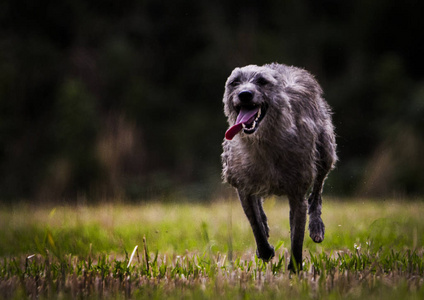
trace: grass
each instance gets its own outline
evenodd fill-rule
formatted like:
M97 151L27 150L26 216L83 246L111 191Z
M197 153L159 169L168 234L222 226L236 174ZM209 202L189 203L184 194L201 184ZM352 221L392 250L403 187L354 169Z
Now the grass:
M424 202L418 201L329 200L324 203L323 216L326 227L326 237L322 244L314 244L305 232L303 271L296 275L287 271L289 251L288 205L284 199L271 198L264 203L271 229L271 241L276 249L276 257L267 264L256 258L253 235L239 204L233 199L206 204L182 203L150 203L138 205L112 204L89 206L51 206L37 207L30 204L0 207L0 298L8 299L33 298L73 298L202 299L255 299L259 298L298 299L400 299L424 299L424 220L421 216L424 208Z

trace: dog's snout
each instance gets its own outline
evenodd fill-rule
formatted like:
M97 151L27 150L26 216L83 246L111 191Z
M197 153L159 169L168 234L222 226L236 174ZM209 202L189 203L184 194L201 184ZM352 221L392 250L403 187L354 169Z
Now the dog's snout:
M239 98L241 102L245 102L243 103L249 102L253 100L253 95L254 95L252 91L248 90L243 90L245 91L241 91L238 95Z

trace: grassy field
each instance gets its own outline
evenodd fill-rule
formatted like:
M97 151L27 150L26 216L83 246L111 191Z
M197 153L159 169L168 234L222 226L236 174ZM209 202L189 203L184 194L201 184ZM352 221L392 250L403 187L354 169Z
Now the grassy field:
M38 206L27 204L0 207L0 298L8 299L35 298L123 298L146 299L268 299L424 299L424 217L424 201L374 200L367 199L343 200L335 199L324 201L323 218L326 225L326 236L323 244L314 244L305 232L303 271L295 275L287 271L289 247L288 207L286 199L273 198L267 200L264 205L271 228L270 240L276 248L276 256L270 263L264 263L255 257L255 245L251 230L237 200L231 199L202 204L188 202L159 204L151 203L138 205L112 204L89 206Z

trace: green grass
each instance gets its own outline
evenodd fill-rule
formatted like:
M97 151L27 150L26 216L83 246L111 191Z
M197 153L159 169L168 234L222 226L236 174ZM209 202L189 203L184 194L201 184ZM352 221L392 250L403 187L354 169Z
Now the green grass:
M255 258L255 245L251 230L238 202L234 199L206 204L180 203L129 205L125 204L85 206L51 206L37 207L30 204L0 207L0 298L103 298L182 299L255 299L259 298L298 299L383 299L424 299L424 259L424 220L421 213L424 209L424 202L418 201L409 202L390 200L385 201L361 200L338 201L334 199L324 203L323 218L326 225L326 237L322 244L313 243L306 232L304 247L304 270L295 276L287 271L289 252L288 204L285 199L270 198L264 203L271 229L270 240L276 248L276 256L269 264ZM130 262L133 250L137 244L138 248Z

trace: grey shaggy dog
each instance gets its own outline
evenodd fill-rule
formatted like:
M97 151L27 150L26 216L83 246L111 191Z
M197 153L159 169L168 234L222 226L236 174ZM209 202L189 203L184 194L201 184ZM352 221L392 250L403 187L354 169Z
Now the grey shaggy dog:
M335 137L330 108L322 97L322 89L312 75L305 70L280 64L274 63L262 66L251 65L234 69L226 83L223 100L225 113L230 127L226 133L226 138L223 143L222 163L223 167L223 179L236 188L243 208L252 228L256 242L258 257L266 261L270 260L275 254L274 249L268 242L269 232L266 215L262 207L263 198L270 195L287 195L290 207L291 257L289 269L296 271L302 269L302 251L307 213L309 214L309 228L310 236L314 242L319 243L324 239L325 226L321 218L322 199L321 195L325 179L337 160ZM310 192L307 202L306 194Z

